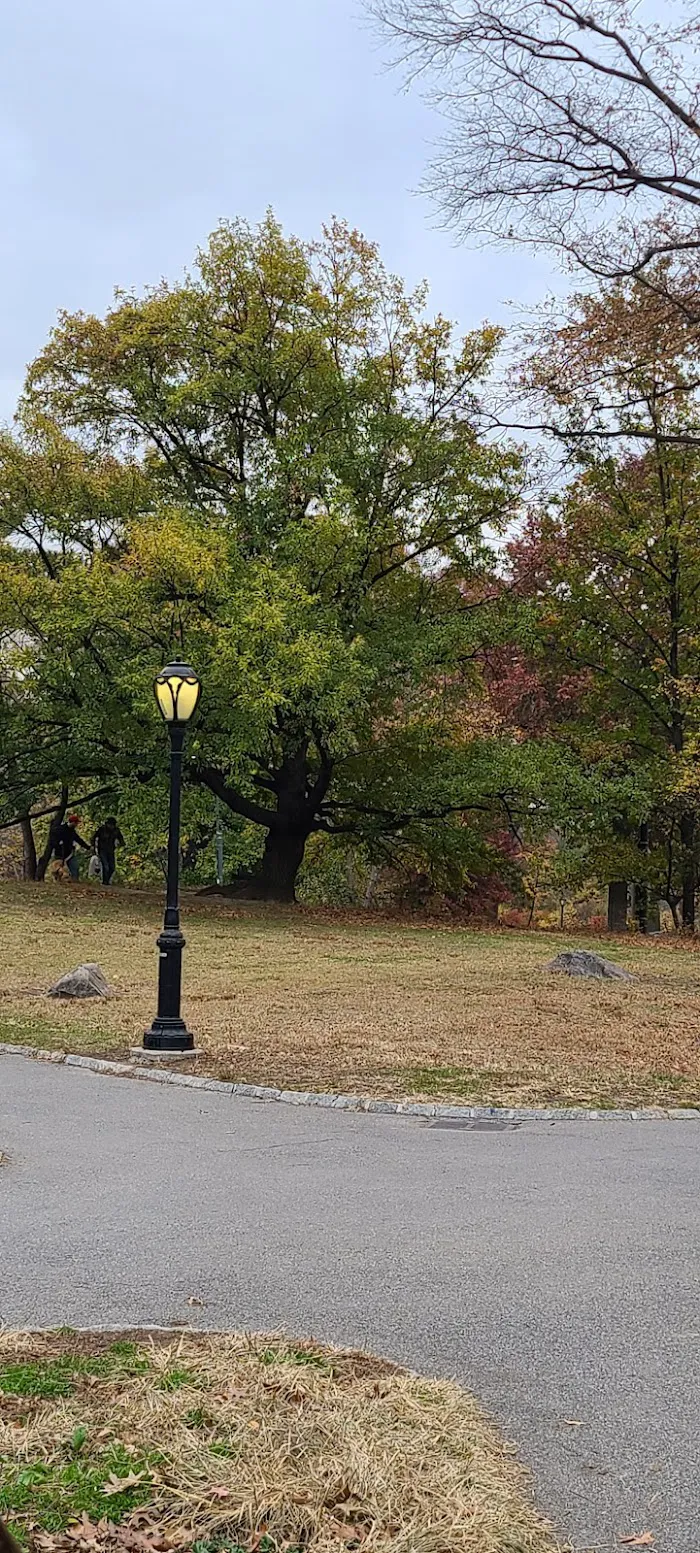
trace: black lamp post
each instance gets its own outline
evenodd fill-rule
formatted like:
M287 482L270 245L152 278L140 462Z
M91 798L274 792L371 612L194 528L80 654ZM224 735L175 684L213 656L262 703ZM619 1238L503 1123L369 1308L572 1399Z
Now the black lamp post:
M157 1051L183 1052L194 1049L194 1038L182 1019L180 1006L181 990L182 956L185 940L180 928L179 907L179 860L182 757L186 726L195 712L201 692L201 685L194 671L185 662L173 661L159 673L154 683L156 699L170 735L170 795L166 905L163 931L157 940L159 955L158 1011L151 1027L144 1035L144 1048Z

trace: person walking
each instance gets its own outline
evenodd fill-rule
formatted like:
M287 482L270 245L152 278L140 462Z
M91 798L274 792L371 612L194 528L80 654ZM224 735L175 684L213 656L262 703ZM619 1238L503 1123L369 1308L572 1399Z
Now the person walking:
M115 816L110 816L97 829L92 844L96 847L102 870L102 881L104 885L109 885L113 877L116 867L116 845L124 845L124 839Z
M76 847L79 846L90 852L89 844L79 835L77 828L81 820L78 815L72 814L60 826L57 835L54 852L55 857L61 870L67 871L72 880L77 880L79 876L78 859Z

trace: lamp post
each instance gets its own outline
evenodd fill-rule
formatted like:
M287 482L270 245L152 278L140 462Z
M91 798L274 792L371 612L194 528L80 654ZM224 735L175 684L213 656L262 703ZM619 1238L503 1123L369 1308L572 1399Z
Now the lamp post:
M163 930L157 941L159 953L158 1011L151 1027L144 1035L143 1048L154 1051L179 1052L194 1050L194 1039L181 1016L180 1002L181 992L182 957L185 940L180 928L179 907L179 858L182 755L186 728L198 705L201 689L199 678L188 665L180 661L172 661L157 676L154 683L156 700L170 735L170 790L166 904Z

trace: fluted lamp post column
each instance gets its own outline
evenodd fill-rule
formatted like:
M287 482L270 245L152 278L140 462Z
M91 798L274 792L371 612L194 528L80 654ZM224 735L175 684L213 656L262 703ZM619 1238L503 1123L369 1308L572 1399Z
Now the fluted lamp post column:
M201 691L201 684L194 670L184 662L172 661L157 676L153 685L158 706L168 729L170 740L170 790L166 904L163 930L157 941L159 952L158 1011L150 1029L145 1032L143 1044L148 1051L183 1052L194 1050L194 1039L181 1016L182 952L186 942L180 928L179 901L180 821L182 759L186 728L197 707Z

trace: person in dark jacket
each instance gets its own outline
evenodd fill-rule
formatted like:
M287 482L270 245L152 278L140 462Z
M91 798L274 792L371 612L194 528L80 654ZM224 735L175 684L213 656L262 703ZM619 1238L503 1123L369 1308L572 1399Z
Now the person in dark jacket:
M124 839L115 816L110 816L98 827L93 840L93 845L97 850L102 870L102 881L104 885L109 885L115 872L116 864L116 845L124 845Z
M59 828L56 839L54 854L57 861L65 867L72 879L77 880L79 871L78 867L77 846L90 850L88 843L79 835L77 828L80 822L80 817L74 814L69 816L68 820L63 822Z

